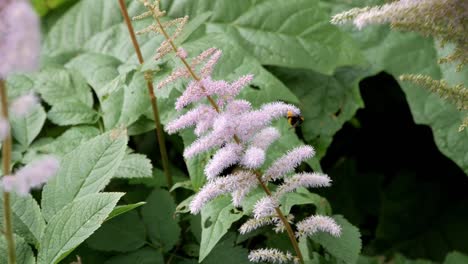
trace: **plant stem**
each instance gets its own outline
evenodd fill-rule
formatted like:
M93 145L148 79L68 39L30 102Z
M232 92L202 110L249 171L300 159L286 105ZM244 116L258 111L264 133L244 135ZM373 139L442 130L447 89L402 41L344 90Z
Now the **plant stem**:
M284 225L287 232L288 236L297 255L300 261L300 263L304 264L304 262L303 257L291 226L279 207L275 207L275 210L278 216ZM268 196L272 196L271 192L265 183L262 182L261 176L259 173L255 173L258 181L264 191Z
M279 207L276 207L275 210L278 216L283 223L285 227L293 247L299 259L302 264L304 263L303 257L291 226L284 215ZM162 25L158 17L154 16L155 19L162 33L171 46L174 52L177 52L177 48L176 46ZM200 79L193 70L187 61L183 58L179 57L185 66L187 70L195 81L200 81ZM271 197L271 192L261 179L260 174L256 173L258 181L267 195ZM215 110L219 113L220 109L214 100L209 96L206 97ZM239 145L240 139L234 134L234 139ZM206 89L203 86L200 87L204 90Z
M150 97L151 104L153 112L153 116L156 127L156 132L159 145L160 152L162 159L164 173L166 178L169 189L173 186L173 180L170 172L169 161L165 141L163 129L161 124L160 119L157 103L157 98L155 94L151 75L145 72L145 78L147 82L147 86ZM119 0L120 9L123 16L129 32L139 63L143 65L144 61L135 33L135 32L131 23L128 13L124 0Z
M12 217L12 213L10 205L10 193L3 191L4 228L5 226L4 234L7 242L8 254L8 264L15 264L16 262L15 243L13 235ZM9 175L10 173L11 151L12 145L10 132L9 130L3 142L2 153L3 175ZM4 80L0 80L0 89L1 111L1 115L9 124L8 109L8 104L6 86Z

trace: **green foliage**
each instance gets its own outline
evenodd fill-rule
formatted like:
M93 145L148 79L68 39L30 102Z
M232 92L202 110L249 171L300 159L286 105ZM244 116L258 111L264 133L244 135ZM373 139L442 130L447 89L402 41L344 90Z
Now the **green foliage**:
M46 118L46 114L42 106L36 106L31 112L24 116L19 117L12 114L11 123L11 128L14 139L20 143L22 147L27 148L39 134L45 122Z
M16 255L17 261L18 263L27 264L34 264L35 262L34 254L33 253L30 246L28 244L23 238L17 235L14 236L15 242ZM7 242L5 238L5 236L1 236L0 239L0 263L8 263L7 252Z
M152 172L152 166L150 161L144 155L131 153L133 154L126 154L118 168L113 177L116 178L146 178L153 177Z
M164 260L162 255L159 251L149 247L145 247L133 252L115 256L106 261L105 264L125 264L129 263L150 264L163 264Z

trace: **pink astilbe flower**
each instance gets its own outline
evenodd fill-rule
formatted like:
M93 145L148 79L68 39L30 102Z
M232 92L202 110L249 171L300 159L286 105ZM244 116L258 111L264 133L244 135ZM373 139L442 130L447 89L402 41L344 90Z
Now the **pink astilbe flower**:
M240 176L238 180L243 182L244 187L236 190L231 193L232 197L232 202L235 207L241 207L243 201L246 195L247 195L259 185L258 181L255 174L249 171L241 171L244 173L240 175Z
M293 191L300 187L310 188L311 187L326 187L331 186L331 179L327 175L320 173L315 172L311 173L300 173L286 179L283 184L279 186L274 195L278 198L285 194Z
M38 68L40 49L40 24L38 16L27 1L16 0L7 2L0 11L0 78L3 79L12 73L33 71Z
M199 120L205 117L209 114L212 113L216 113L212 107L205 105L201 105L189 111L183 115L176 119L172 121L167 125L165 129L169 134L173 134L180 130L196 125L196 124L201 121Z
M212 180L216 177L225 169L235 164L239 161L240 157L240 153L242 152L242 148L239 144L233 143L229 143L224 147L218 150L210 161L206 166L204 171L206 176L208 180Z
M178 58L183 58L183 59L187 58L188 54L186 50L181 47L179 47L177 51L176 56L180 57Z
M210 201L221 195L233 192L240 189L249 188L252 176L252 173L247 171L238 171L230 175L224 177L220 177L206 184L196 195L189 205L191 213L195 214L199 213L203 206Z
M338 238L341 234L341 227L337 224L333 218L327 216L315 215L316 216L311 216L301 221L296 224L297 230L296 235L297 237L306 236L311 236L319 232L326 232Z
M280 132L275 128L271 127L267 127L255 135L251 142L252 145L258 148L265 150L275 141L280 138Z
M59 168L59 161L55 157L49 156L45 156L38 160L33 161L20 169L13 174L15 175L9 175L2 177L1 182L2 187L5 191L10 192L15 191L19 195L24 196L28 194L31 189L40 187L56 174Z
M266 262L282 264L285 263L289 263L294 260L294 263L298 263L297 258L294 257L291 253L287 252L286 253L282 252L277 249L270 249L266 248L268 249L259 249L250 251L249 255L248 257L251 262Z
M310 146L300 146L290 151L286 154L275 161L265 173L263 179L266 181L279 179L286 174L291 172L303 161L313 157L315 153L314 149Z
M254 217L257 219L274 215L275 213L275 208L279 206L279 202L273 197L269 196L265 196L256 202L256 203L253 210Z
M215 50L207 62L202 68L200 72L200 74L202 77L203 78L210 77L213 71L215 65L216 65L222 54L222 51L220 50Z
M0 117L0 141L2 141L9 135L10 131L10 127L9 122L5 119Z
M29 93L16 98L10 105L10 110L14 115L19 116L24 116L28 114L35 106L39 104L39 98L33 93Z
M251 110L252 108L251 103L245 100L233 100L226 105L225 112L226 112L232 115L239 115L247 112Z
M260 148L256 147L249 147L245 152L240 163L243 167L250 169L256 169L262 166L265 161L265 158L266 154L264 150Z

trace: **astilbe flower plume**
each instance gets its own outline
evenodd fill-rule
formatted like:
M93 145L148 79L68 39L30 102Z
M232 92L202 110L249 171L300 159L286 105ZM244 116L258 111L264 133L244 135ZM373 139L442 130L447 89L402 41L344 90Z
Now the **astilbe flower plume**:
M187 88L175 102L175 110L186 112L165 126L169 135L193 126L197 139L184 149L183 157L187 160L209 151L214 151L204 170L207 182L194 197L188 206L192 214L198 214L207 203L222 195L231 195L234 207L242 207L244 198L260 185L267 195L256 202L253 211L253 218L247 221L240 229L240 233L246 233L265 225L275 225L275 231L280 232L286 231L296 252L297 256L274 249L258 249L251 252L248 258L254 262L267 261L275 263L284 263L292 261L303 261L294 233L290 226L294 219L293 215L284 216L280 209L282 196L301 187L324 187L330 185L331 180L327 175L318 173L301 173L286 179L276 192L270 192L267 186L269 182L284 178L293 173L300 163L313 157L316 151L310 146L297 146L272 163L262 176L260 169L264 166L269 147L280 137L279 131L271 125L273 121L285 117L289 114L300 116L300 111L296 106L282 102L271 102L254 109L248 101L236 98L244 87L253 82L254 76L250 73L232 81L215 79L212 75L215 67L222 55L222 51L216 48L209 48L192 58L182 47L177 48L173 41L185 23L186 18L160 23L159 18L165 14L159 8L159 0L152 4L147 0L142 0L148 11L136 17L136 19L152 16L156 22L141 31L142 33L155 32L164 35L166 39L157 51L156 59L159 59L172 49L175 54L174 58L183 61L183 67L176 69L164 80L157 85L159 89L177 80L188 80ZM313 222L304 220L301 235L313 235L313 232L307 232L307 223L316 224ZM175 33L171 36L167 33L166 27L176 27ZM332 231L334 236L340 234L334 229L322 228L321 231ZM337 225L332 218L328 221ZM231 168L229 172L225 173L227 168Z
M35 70L38 66L40 45L40 25L38 16L28 2L24 0L1 0L2 4L0 8L0 79L4 79L10 74Z

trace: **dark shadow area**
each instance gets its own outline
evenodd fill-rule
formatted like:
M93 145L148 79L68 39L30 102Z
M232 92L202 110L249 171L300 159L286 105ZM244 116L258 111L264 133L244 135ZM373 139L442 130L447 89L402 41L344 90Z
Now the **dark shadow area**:
M333 142L321 163L323 168L333 179L333 187L319 192L331 202L335 214L342 214L361 230L363 243L363 253L367 255L390 255L399 251L411 258L426 258L438 261L442 261L447 253L454 250L468 252L468 191L468 178L458 166L439 151L435 144L431 130L428 126L418 125L414 123L405 95L391 75L383 73L361 80L360 89L366 108L357 111L356 118L358 122L348 123L335 135Z

